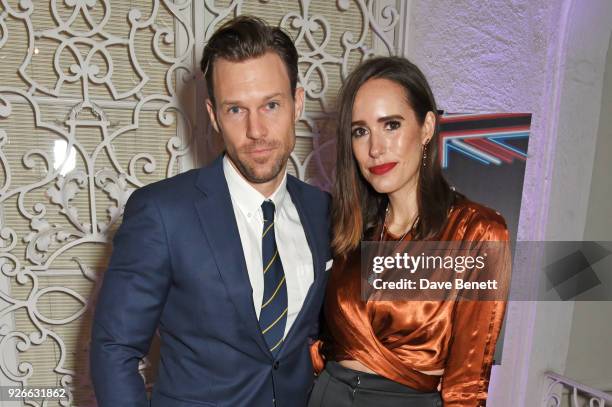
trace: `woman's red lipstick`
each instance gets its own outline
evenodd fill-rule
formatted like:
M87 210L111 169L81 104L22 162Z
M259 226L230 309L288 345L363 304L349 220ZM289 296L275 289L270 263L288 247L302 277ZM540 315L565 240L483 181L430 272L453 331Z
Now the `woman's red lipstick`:
M376 175L381 175L386 173L396 166L397 162L389 162L391 163L386 163L384 164L371 167L369 167L369 171Z

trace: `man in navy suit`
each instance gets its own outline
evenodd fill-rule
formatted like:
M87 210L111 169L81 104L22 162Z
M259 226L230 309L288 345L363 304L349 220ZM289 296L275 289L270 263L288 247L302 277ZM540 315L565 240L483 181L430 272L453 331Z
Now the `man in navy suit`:
M99 407L275 406L282 407L304 407L314 378L308 347L318 333L318 319L331 260L329 244L329 195L287 174L287 162L295 143L295 124L303 108L304 90L297 87L297 52L288 35L256 18L239 17L222 26L209 40L201 62L210 95L206 103L211 122L224 139L227 151L212 164L144 187L133 193L125 208L123 222L114 239L114 250L97 303L91 339L91 373ZM147 354L157 327L161 338L159 371L149 403L137 363Z

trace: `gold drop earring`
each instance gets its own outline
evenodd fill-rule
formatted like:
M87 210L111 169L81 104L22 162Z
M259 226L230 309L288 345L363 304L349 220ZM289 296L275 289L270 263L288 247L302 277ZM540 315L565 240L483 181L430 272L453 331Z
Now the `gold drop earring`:
M426 167L427 153L428 145L430 140L426 140L428 141L422 146L422 153L423 151L422 159L423 167Z

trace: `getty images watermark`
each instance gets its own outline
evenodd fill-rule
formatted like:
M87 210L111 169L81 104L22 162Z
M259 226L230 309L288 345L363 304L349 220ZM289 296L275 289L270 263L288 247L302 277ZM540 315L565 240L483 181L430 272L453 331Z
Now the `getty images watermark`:
M363 242L361 253L362 297L372 300L459 300L463 299L482 300L505 300L508 292L511 266L510 246L505 242L442 242L438 241L408 242Z
M515 242L484 241L476 242L420 241L386 242L362 242L361 247L361 295L363 300L380 301L396 300L435 301L453 300L514 301L612 301L612 242L558 242L529 242L525 241Z
M478 273L485 269L488 253L476 256L464 255L427 255L423 253L416 256L405 253L397 253L393 256L375 256L372 260L372 271L380 276L373 280L372 284L375 289L416 289L418 284L419 289L443 288L450 289L498 289L498 282L495 278L485 281L467 281L460 277L466 272L473 273ZM447 276L454 272L457 278L445 281L438 281L427 278L419 278L418 281L407 278L402 278L398 281L385 281L380 274L391 269L398 270L404 270L410 274L441 269L446 271Z

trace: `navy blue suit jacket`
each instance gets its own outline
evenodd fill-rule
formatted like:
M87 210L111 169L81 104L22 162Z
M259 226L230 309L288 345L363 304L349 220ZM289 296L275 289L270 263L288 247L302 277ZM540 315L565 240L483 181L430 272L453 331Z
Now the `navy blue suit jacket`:
M146 186L134 192L126 205L123 222L115 237L112 257L99 295L92 331L90 357L91 375L100 407L149 407L143 382L137 368L140 359L147 354L157 327L161 341L159 368L150 403L152 407L241 406L273 406L273 398L277 407L304 407L313 381L313 370L309 354L309 342L318 335L318 318L327 280L326 263L330 258L329 195L291 176L287 179L287 189L298 211L313 257L314 279L300 312L276 358L269 351L259 327L252 300L252 291L228 188L219 157L211 166L198 169Z

